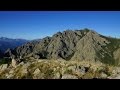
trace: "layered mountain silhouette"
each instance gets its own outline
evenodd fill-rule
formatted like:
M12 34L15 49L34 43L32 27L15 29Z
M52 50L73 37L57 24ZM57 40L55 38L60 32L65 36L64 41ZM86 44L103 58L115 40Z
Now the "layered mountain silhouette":
M13 49L17 47L22 45L23 44L27 43L28 41L29 40L19 39L12 39L4 37L1 37L0 40L0 49L3 54L8 48L9 48Z
M105 63L107 64L111 64L118 65L120 62L120 39L113 38L101 35L96 32L92 30L86 29L82 29L84 30L67 30L62 32L58 32L51 37L46 37L42 39L29 42L12 50L13 49L10 49L5 52L5 56L9 57L12 55L16 58L22 57L23 58L32 57L36 59L57 59L61 58L67 60L81 60L79 61L85 60Z

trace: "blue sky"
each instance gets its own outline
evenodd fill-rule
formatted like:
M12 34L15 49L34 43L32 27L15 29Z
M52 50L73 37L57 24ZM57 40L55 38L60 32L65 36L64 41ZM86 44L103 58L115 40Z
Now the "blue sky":
M120 37L120 11L0 11L0 36L11 38L17 38L28 39L32 40L33 39L42 38L46 36L51 36L55 33L59 31L61 31L61 32L67 29L71 29L73 30L78 29L89 28L96 31L97 32L104 35L116 37Z

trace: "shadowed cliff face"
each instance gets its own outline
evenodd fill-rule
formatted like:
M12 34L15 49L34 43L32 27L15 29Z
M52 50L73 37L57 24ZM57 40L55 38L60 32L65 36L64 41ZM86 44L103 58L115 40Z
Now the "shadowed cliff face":
M55 34L51 37L46 37L42 39L39 41L30 42L26 44L16 48L10 52L17 57L21 57L20 56L24 58L27 57L33 57L37 59L57 59L62 58L66 60L82 60L99 61L104 63L113 64L119 64L120 59L119 61L120 56L118 55L119 53L119 49L120 43L119 45L120 40L118 39L109 38L101 35L94 31L86 29L82 30L77 30L73 31L71 30L67 30L63 32L59 32ZM8 53L7 51L6 54Z

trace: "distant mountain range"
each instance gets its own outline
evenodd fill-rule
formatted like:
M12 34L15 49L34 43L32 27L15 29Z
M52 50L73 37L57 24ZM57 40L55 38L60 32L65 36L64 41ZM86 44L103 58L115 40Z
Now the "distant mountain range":
M109 64L120 65L120 39L114 38L109 37L101 35L96 32L92 30L86 29L82 29L84 30L67 30L63 32L58 32L51 37L46 37L40 40L35 41L31 41L31 42L25 44L18 47L13 50L9 50L4 54L8 56L10 56L12 53L15 57L19 58L18 57L26 58L27 57L32 57L36 59L57 59L61 58L65 60L77 60L81 61L84 60L93 61L97 62L96 61Z
M1 52L4 52L9 48L13 49L26 43L30 41L29 40L21 39L13 39L5 37L0 37L0 48Z

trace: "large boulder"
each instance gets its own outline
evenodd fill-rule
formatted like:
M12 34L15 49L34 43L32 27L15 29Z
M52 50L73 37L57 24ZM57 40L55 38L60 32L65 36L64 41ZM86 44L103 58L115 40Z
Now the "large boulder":
M3 71L7 69L8 68L8 64L3 64L1 65L0 66L0 71Z

